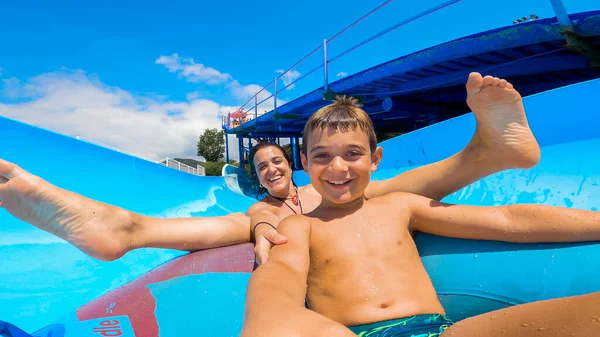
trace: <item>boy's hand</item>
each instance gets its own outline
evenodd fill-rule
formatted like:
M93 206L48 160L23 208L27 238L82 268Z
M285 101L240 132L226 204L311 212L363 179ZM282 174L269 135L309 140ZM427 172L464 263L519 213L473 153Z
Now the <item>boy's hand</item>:
M286 237L278 233L275 229L270 226L266 225L261 225L257 227L255 234L255 248L256 260L259 265L264 263L268 260L269 252L273 245L285 244L287 241Z

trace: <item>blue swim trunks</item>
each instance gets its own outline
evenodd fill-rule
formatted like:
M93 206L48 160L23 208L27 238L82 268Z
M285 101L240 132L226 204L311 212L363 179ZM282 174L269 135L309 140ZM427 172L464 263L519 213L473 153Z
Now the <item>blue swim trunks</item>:
M403 318L378 322L364 325L354 326L347 327L360 337L438 337L447 329L455 323L446 316L439 314L424 314Z

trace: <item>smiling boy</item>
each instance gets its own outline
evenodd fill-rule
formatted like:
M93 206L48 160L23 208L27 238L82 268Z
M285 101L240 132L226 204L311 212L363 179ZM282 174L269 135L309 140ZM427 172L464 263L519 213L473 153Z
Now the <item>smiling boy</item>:
M482 315L455 324L445 313L430 279L421 261L411 233L417 231L458 238L529 242L587 241L600 239L600 217L594 211L572 210L569 219L558 225L554 220L566 209L539 205L517 205L502 207L480 207L445 204L412 194L397 192L374 198L365 197L365 190L382 157L382 149L378 147L372 123L367 114L348 98L339 98L335 103L319 110L308 120L304 132L302 162L314 187L322 197L322 203L311 213L289 217L279 224L278 230L288 238L288 244L273 247L269 260L255 271L249 283L243 336L410 336L414 337L457 336L515 336L527 329L521 322L535 321L536 306L544 306L545 319L550 315L583 317L600 314L598 293L572 298L572 309L557 305L551 300L506 309L521 313L511 317L505 316L492 320ZM521 96L506 81L484 84L480 77L475 79L479 95L494 95L498 104L495 113L502 114L502 109L522 109ZM599 322L592 320L578 323L578 328L552 320L536 327L552 329L554 324L575 336ZM305 308L305 299L311 309Z

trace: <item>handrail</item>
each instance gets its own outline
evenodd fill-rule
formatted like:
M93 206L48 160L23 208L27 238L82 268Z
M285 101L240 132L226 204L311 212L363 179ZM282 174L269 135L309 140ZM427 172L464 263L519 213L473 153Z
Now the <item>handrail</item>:
M403 21L385 29L332 58L328 58L327 49L328 44L362 21L392 2L394 0L386 0L345 27L328 39L324 39L323 43L276 77L268 84L262 88L243 104L239 107L237 111L243 112L247 104L254 100L254 106L244 111L248 112L254 109L254 118L258 118L258 106L263 103L272 98L274 98L273 111L277 111L277 97L278 93L288 88L318 70L324 67L324 90L327 91L329 83L328 76L328 65L354 50L404 25L463 0L449 0L415 15ZM283 76L287 74L319 50L323 50L323 63L284 86L279 91L277 83ZM274 91L271 95L259 102L257 102L258 95L272 85L274 85ZM223 126L231 120L229 116L223 118Z
M400 27L418 19L439 10L461 1L462 0L449 0L437 6L431 8L425 11L411 17L380 32L369 38L368 38L347 50L328 61L331 63L343 56L367 43L372 41Z
M393 1L394 0L387 0L382 3L355 21L354 22L343 29L327 40L329 42L333 41L335 39L351 28L355 25L368 17Z

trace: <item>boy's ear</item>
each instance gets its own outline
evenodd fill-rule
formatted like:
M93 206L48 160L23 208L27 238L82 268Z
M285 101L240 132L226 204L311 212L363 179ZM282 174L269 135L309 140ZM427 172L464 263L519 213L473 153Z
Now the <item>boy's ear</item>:
M302 153L301 151L301 162L305 173L308 173L308 167L307 158L303 151Z
M377 169L382 159L383 154L383 150L381 147L377 147L375 151L372 156L372 163L371 172L375 172Z

